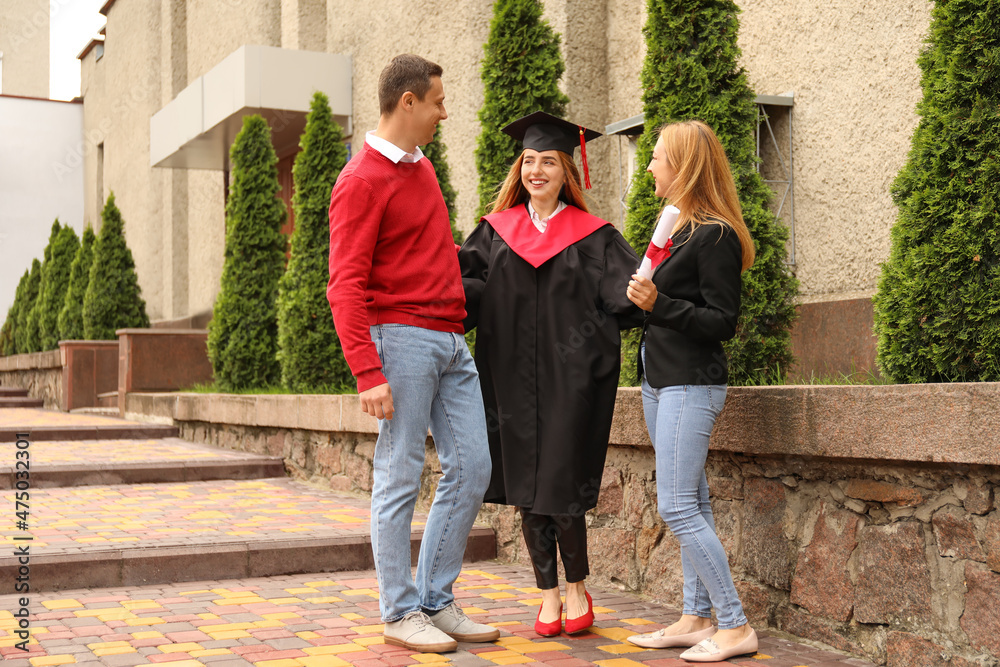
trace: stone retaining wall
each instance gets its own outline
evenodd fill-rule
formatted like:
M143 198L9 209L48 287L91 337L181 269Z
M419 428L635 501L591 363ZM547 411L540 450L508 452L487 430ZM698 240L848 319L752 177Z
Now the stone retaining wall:
M1000 419L1000 383L939 385L732 388L714 433L707 468L717 525L747 612L754 623L820 642L894 667L1000 665L1000 453L996 435ZM376 422L360 412L357 396L239 396L176 394L128 394L126 417L178 423L185 438L226 447L284 456L296 476L357 493L370 492ZM638 390L621 389L599 504L588 516L592 577L597 583L619 586L676 605L682 596L678 545L657 514L653 453L645 429ZM480 517L496 528L499 557L528 564L516 514L509 508L485 505ZM430 441L420 502L429 503L439 470Z
M60 409L62 393L62 364L59 350L0 357L0 386L26 389L30 397L43 399L45 409Z

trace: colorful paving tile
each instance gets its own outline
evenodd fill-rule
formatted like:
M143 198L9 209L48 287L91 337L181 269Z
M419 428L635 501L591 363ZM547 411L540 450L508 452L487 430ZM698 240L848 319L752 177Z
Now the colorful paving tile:
M110 666L161 663L176 665L258 665L262 667L379 666L434 664L467 666L516 664L618 667L641 665L668 667L690 664L678 659L680 650L644 650L624 641L632 633L650 631L677 618L676 611L646 601L591 587L597 614L593 630L573 637L538 638L531 627L540 601L527 568L486 563L464 571L455 586L456 597L471 617L501 629L501 639L491 644L460 643L458 651L439 655L418 653L384 644L377 600L377 583L372 572L305 575L118 589L65 591L32 596L28 653L17 648L14 596L0 597L0 655L10 667L37 667L88 662ZM873 663L763 635L759 653L716 664L767 667L871 667Z
M101 440L79 441L38 441L31 444L31 466L53 464L99 464L108 468L117 464L203 461L212 460L240 460L255 456L241 452L191 443L175 438L155 439Z
M321 537L369 534L370 500L317 490L303 483L278 478L259 480L232 480L174 483L71 487L32 490L31 496L30 532L34 539L32 548L43 549L46 555L129 547L132 543L138 548L221 543L227 541L270 541L298 537ZM13 544L14 538L12 513L0 543ZM14 491L3 491L0 495L6 506L14 507ZM416 515L414 525L423 525L423 515Z

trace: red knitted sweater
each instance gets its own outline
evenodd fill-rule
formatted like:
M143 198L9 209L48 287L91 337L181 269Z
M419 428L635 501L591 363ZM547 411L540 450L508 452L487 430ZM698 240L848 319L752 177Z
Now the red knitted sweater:
M327 295L344 355L358 383L359 392L386 382L369 327L376 324L401 323L438 331L462 333L465 314L465 299L454 241L451 234L448 214L432 164L426 159L396 164L365 143L360 152L346 165L333 188L329 212L330 228L329 280Z

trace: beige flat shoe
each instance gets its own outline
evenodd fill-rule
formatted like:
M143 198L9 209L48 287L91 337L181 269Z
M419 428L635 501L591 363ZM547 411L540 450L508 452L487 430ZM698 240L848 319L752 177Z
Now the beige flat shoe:
M732 657L745 654L756 653L758 648L758 639L755 631L751 629L750 635L735 645L726 649L722 649L710 638L705 639L686 651L680 654L679 658L692 662L720 662Z
M682 647L693 647L703 640L709 638L718 631L715 627L711 626L701 631L677 635L664 635L665 630L661 629L651 633L631 636L626 639L631 643L644 648L656 649Z

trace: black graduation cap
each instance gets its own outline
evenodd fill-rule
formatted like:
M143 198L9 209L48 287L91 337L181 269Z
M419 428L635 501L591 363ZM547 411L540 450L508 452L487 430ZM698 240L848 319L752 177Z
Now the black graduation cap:
M505 126L501 131L522 143L523 147L539 151L556 150L572 155L576 146L580 146L584 172L586 188L590 188L589 169L587 162L585 143L603 135L599 132L580 126L542 111L537 111L518 119Z

